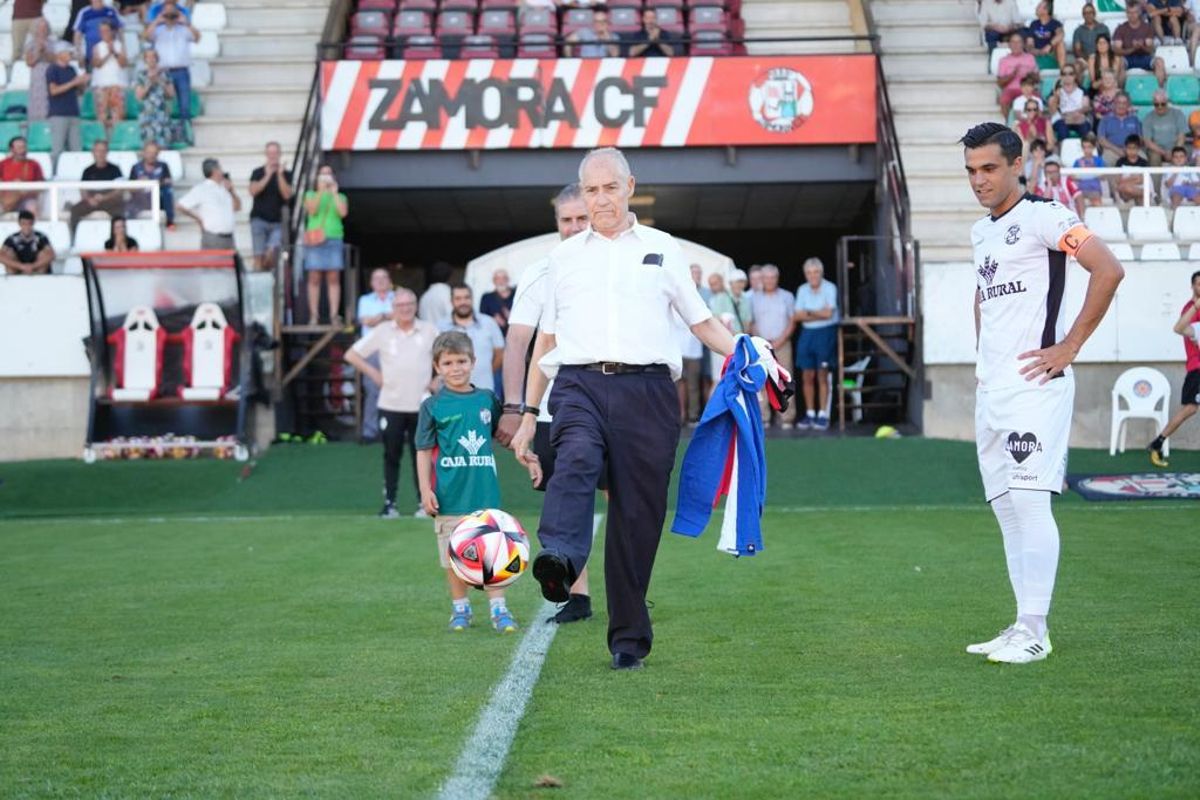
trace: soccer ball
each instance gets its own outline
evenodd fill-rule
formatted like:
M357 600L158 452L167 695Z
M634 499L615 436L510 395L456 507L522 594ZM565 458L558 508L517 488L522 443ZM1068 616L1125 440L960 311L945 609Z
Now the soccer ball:
M449 562L454 573L467 584L480 588L498 588L512 583L527 569L529 557L529 540L520 523L512 515L497 509L486 509L464 516L451 535L448 547Z

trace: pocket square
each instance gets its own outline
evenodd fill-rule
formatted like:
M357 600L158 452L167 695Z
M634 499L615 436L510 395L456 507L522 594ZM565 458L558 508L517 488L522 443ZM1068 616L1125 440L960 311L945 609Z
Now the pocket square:
M649 253L644 256L642 264L647 265L663 266L663 255L660 253Z

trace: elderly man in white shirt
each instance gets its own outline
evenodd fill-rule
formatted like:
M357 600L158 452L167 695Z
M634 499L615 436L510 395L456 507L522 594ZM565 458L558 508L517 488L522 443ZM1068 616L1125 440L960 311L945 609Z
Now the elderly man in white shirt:
M550 253L545 304L535 354L546 353L529 369L524 414L513 444L518 459L528 463L538 410L550 372L556 381L549 405L554 418L550 435L557 454L556 472L547 487L538 536L543 548L533 562L533 573L548 601L567 602L571 585L589 558L597 481L607 469L610 496L605 543L605 571L609 619L608 644L614 669L638 669L651 648L653 633L644 601L665 517L667 492L679 437L678 404L674 384L683 370L672 318L677 313L699 339L715 351L728 355L735 347L731 333L714 318L694 285L681 247L669 234L638 224L628 208L636 184L624 155L614 147L590 151L580 164L580 185L591 223L586 231L561 243Z
M234 237L235 213L241 209L241 202L229 178L225 175L216 159L209 158L202 161L202 170L205 180L195 186L177 202L177 208L197 221L201 228L201 249L235 249Z

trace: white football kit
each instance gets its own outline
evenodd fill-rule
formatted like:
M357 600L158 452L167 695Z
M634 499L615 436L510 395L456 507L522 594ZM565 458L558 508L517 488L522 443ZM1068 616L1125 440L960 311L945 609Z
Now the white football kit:
M977 380L976 437L980 470L988 502L1015 488L1060 492L1065 474L1074 395L1074 381L1071 369L1043 384L1026 380L1019 370L1031 361L1018 358L1023 353L1052 346L1063 339L1062 301L1066 282L1066 260L1092 235L1072 210L1056 202L1027 194L1000 217L985 216L971 228L980 306L980 328L976 374Z

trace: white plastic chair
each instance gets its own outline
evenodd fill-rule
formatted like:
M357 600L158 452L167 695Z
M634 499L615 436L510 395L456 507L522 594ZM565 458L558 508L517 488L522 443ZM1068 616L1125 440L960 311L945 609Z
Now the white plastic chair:
M1119 209L1113 206L1092 206L1085 210L1084 221L1088 228L1107 242L1123 242L1127 240Z
M75 231L73 254L81 254L87 252L104 252L104 246L110 235L111 219L83 219L79 224Z
M1179 261L1182 257L1178 245L1173 242L1161 242L1144 245L1141 251L1139 260L1144 262L1155 261Z
M50 154L45 152L28 152L27 158L38 163L41 167L43 176L48 180L52 179L53 173L53 162L51 161Z
M1121 261L1131 261L1135 260L1135 255L1132 246L1126 242L1113 242L1108 245L1110 250L1117 259Z
M0 7L0 31L12 31L12 21L13 5L9 2Z
M1172 227L1175 238L1182 242L1191 242L1200 241L1200 206L1181 206L1175 210Z
M1078 22L1082 22L1082 11L1085 4L1085 0L1056 0L1053 6L1055 16L1061 20L1074 20ZM1020 2L1017 8L1021 8ZM1036 14L1036 3L1034 7ZM1067 39L1068 42L1072 40Z
M225 5L218 3L203 2L195 5L192 11L192 23L200 31L219 31L227 27L227 17Z
M1032 20L1036 14L1036 8L1038 4L1038 0L1017 0L1017 6L1022 20L1027 21Z
M121 171L123 176L127 178L133 165L139 160L139 153L136 151L110 151L108 155L109 162L117 166Z
M1126 450L1126 422L1130 419L1138 418L1155 420L1158 424L1155 430L1156 436L1169 422L1169 404L1170 382L1163 373L1151 367L1135 367L1127 370L1117 378L1112 391L1112 423L1110 435L1110 456ZM1164 443L1163 456L1169 456L1169 443ZM1121 409L1122 400L1126 407Z
M864 382L865 372L871 361L871 356L866 356L852 364L845 367L842 373L849 378L853 376L855 384L855 389L847 389L851 398L853 407L851 413L852 421L856 423L861 421L863 417L862 402L862 389Z
M1169 228L1165 209L1155 206L1134 206L1129 210L1128 225L1128 235L1131 240L1148 242L1172 242L1173 238Z
M213 59L218 57L220 53L220 46L218 34L213 31L201 31L200 39L193 46L192 53L193 57L200 59Z
M65 151L59 154L54 176L56 180L65 181L79 181L85 168L93 164L95 159L92 153L88 151Z
M69 226L66 221L60 220L55 222L38 222L35 226L35 230L39 230L47 236L58 257L62 258L68 256L71 250L71 238Z
M193 87L201 88L210 86L212 82L212 73L210 63L206 60L194 60L191 65L191 79Z
M1189 247L1187 258L1190 261L1195 261L1200 260L1200 242L1193 242Z
M1069 138L1062 140L1059 144L1059 155L1063 166L1067 167L1071 167L1077 159L1082 158L1082 140L1077 138ZM1083 176L1075 176L1074 180L1078 181Z
M8 79L7 89L12 90L25 90L29 89L31 80L31 72L29 67L23 60L19 60L12 63L10 73Z
M160 151L158 159L162 162L170 169L172 179L176 183L180 182L184 177L184 167L182 158L180 152L175 150Z
M0 88L5 87L8 81L8 71L7 66L4 62L0 62Z
M161 250L163 243L162 229L156 221L148 219L127 219L126 224L127 234L138 242L139 250L144 252Z
M62 34L70 18L70 4L60 5L49 3L43 7L43 15L49 23L51 34L56 37Z
M989 68L989 74L996 75L999 64L1002 58L1011 54L1010 48L1006 45L998 45L991 53Z
M1192 74L1192 69L1188 55L1187 47L1181 46L1162 46L1155 49L1154 55L1163 59L1167 74Z

